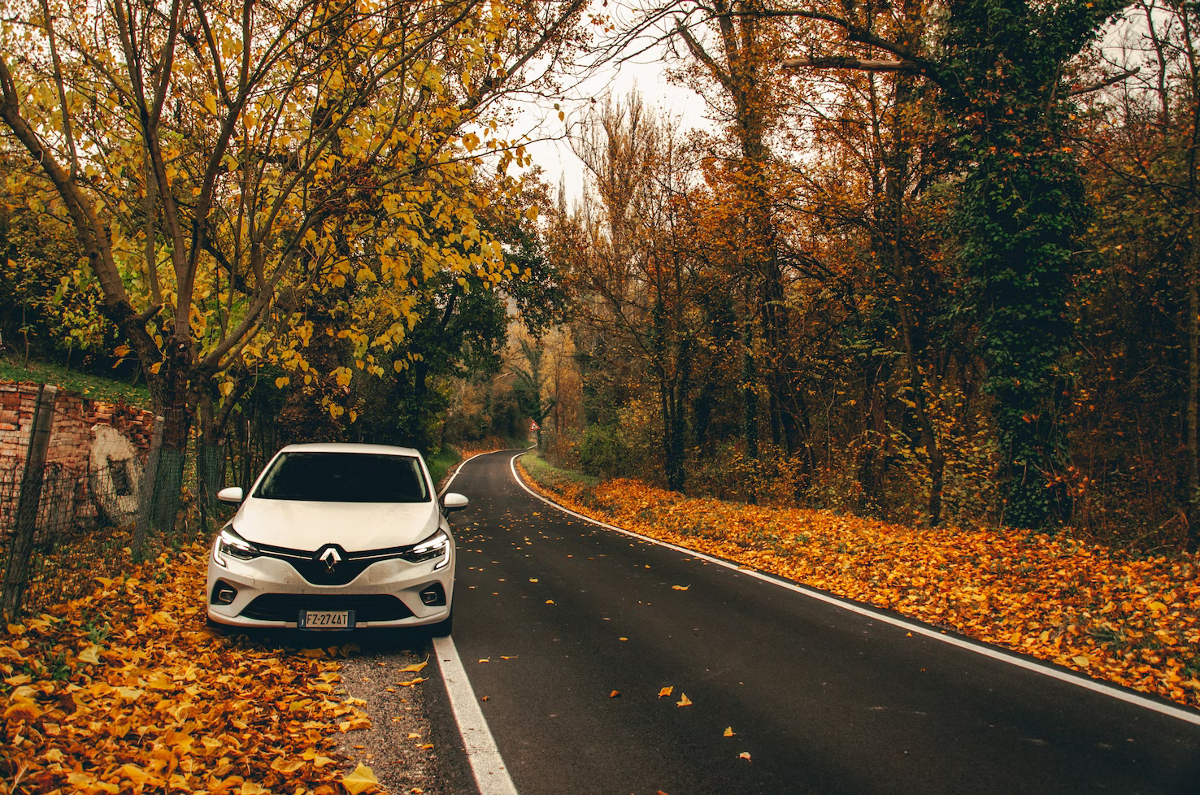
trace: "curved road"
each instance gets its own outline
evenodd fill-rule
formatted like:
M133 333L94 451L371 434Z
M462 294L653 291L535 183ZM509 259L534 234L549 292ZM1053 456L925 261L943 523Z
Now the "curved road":
M458 548L454 642L516 789L522 794L861 793L1200 793L1200 721L1179 710L1159 711L964 648L881 620L879 611L854 612L726 566L585 523L528 495L512 478L510 451L469 460L449 488L470 497L471 506L454 518Z

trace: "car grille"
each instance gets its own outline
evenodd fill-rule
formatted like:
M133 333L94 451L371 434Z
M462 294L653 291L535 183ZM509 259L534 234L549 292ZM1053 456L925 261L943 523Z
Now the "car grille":
M355 610L355 622L394 621L414 615L399 598L389 594L345 595L297 594L264 594L255 598L240 614L244 618L267 621L297 621L299 610Z
M345 585L351 582L373 563L401 557L412 549L412 545L385 549L356 552L346 552L337 547L341 560L331 569L317 557L321 551L311 552L261 544L256 544L259 555L286 561L308 582L315 585L330 586Z

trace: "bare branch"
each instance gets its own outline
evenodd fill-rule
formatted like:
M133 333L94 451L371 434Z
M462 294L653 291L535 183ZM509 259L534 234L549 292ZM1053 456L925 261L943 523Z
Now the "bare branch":
M782 59L782 67L789 68L842 69L875 72L897 72L920 73L924 71L923 65L914 61L896 60L875 60L861 59L848 56L827 56L823 57L801 57Z
M1139 73L1140 69L1138 66L1110 77L1102 81L1073 88L1068 92L1068 96L1076 96L1097 91L1125 80Z

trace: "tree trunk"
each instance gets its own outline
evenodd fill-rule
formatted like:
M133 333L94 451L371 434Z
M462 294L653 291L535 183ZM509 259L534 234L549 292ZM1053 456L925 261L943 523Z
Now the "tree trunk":
M1191 239L1189 253L1188 286L1188 313L1187 328L1189 360L1186 403L1187 423L1186 453L1187 457L1187 484L1186 509L1188 524L1188 551L1193 552L1200 551L1200 407L1197 402L1200 398L1200 283L1200 209L1193 214Z

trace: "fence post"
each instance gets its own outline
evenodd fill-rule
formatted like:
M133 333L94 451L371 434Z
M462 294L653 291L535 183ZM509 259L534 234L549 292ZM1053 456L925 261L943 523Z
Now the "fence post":
M21 606L22 599L28 580L39 506L52 424L57 388L43 384L39 388L35 404L25 466L19 494L15 527L8 562L5 571L3 594L3 613L7 620L15 619Z
M141 482L140 500L133 541L133 560L139 563L144 559L146 542L151 522L152 510L157 484L158 469L165 418L161 415L155 417L151 442L146 467Z

